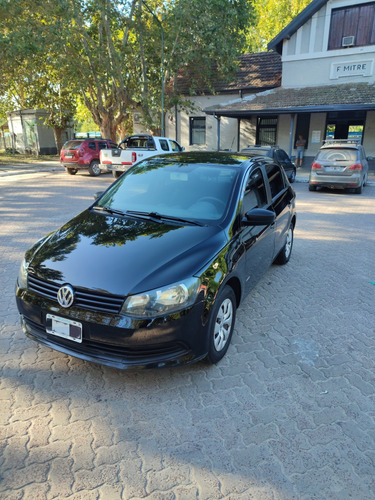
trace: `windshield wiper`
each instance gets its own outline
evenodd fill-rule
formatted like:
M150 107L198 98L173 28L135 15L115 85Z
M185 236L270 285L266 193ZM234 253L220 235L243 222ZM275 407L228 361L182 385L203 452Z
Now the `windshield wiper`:
M123 216L127 214L126 213L120 210L114 209L107 207L105 207L96 205L92 207L92 208L97 211L105 212L110 214Z
M126 212L126 214L143 217L148 218L151 220L159 222L164 221L169 221L193 225L202 226L202 224L194 220L178 217L167 215L160 214L157 212L152 212L132 211L131 210Z

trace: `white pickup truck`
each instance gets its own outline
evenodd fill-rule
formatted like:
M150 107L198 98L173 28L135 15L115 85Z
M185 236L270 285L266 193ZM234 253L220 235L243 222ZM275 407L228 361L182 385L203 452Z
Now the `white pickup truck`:
M105 172L110 170L116 178L126 171L132 166L140 161L156 155L176 152L180 152L184 150L177 142L169 138L161 137L155 137L150 135L142 134L129 136L122 141L116 149L103 149L100 153L100 169Z

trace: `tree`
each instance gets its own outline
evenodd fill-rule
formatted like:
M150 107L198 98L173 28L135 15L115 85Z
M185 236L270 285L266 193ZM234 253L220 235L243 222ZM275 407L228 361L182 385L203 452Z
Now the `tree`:
M46 27L42 28L37 20L37 14L20 0L15 0L11 2L0 1L0 15L2 22L0 37L0 48L2 53L1 66L1 80L2 96L6 111L29 108L43 109L49 112L44 122L53 129L58 152L62 146L62 132L70 123L74 114L75 104L74 91L62 68L55 62L59 55L48 42ZM37 32L39 39L34 38Z
M125 128L134 109L138 109L148 127L155 132L159 131L162 89L170 78L182 68L200 65L204 70L202 76L208 80L212 63L223 75L234 69L235 56L243 47L250 0L58 0L37 0L32 6L28 0L0 1L0 14L5 18L0 35L0 48L5 48L3 60L10 64L7 80L4 84L12 98L34 103L51 110L51 122L57 131L62 124L62 108L69 109L79 93L103 136L115 140L118 129ZM167 95L167 107L179 96ZM160 38L165 35L164 45ZM162 44L164 48L163 58L161 51ZM13 90L17 83L18 91Z
M284 28L309 4L311 0L253 0L254 17L253 22L249 27L247 35L247 43L246 50L250 52L257 52L267 50L267 44Z

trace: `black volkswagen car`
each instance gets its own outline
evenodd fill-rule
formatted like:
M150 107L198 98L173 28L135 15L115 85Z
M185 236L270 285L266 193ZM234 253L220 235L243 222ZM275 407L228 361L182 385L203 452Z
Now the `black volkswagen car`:
M282 168L267 157L253 159L240 154L216 153L179 153L152 158L136 165L117 180L88 208L54 232L43 238L27 251L17 280L16 297L24 331L30 337L57 350L79 358L119 368L171 366L188 363L205 358L212 363L218 362L227 351L235 324L236 308L273 262L284 264L290 259L293 243L293 231L296 223L295 194Z

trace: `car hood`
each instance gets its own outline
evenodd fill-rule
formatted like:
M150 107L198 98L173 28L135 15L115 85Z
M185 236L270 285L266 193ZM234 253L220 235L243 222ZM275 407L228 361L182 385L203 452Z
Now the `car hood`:
M88 209L70 221L61 228L36 244L27 252L26 257L31 273L35 273L39 278L61 284L69 283L74 287L80 287L122 295L147 291L194 275L222 249L226 242L225 232L218 226L173 225L145 220L110 216L94 212Z

